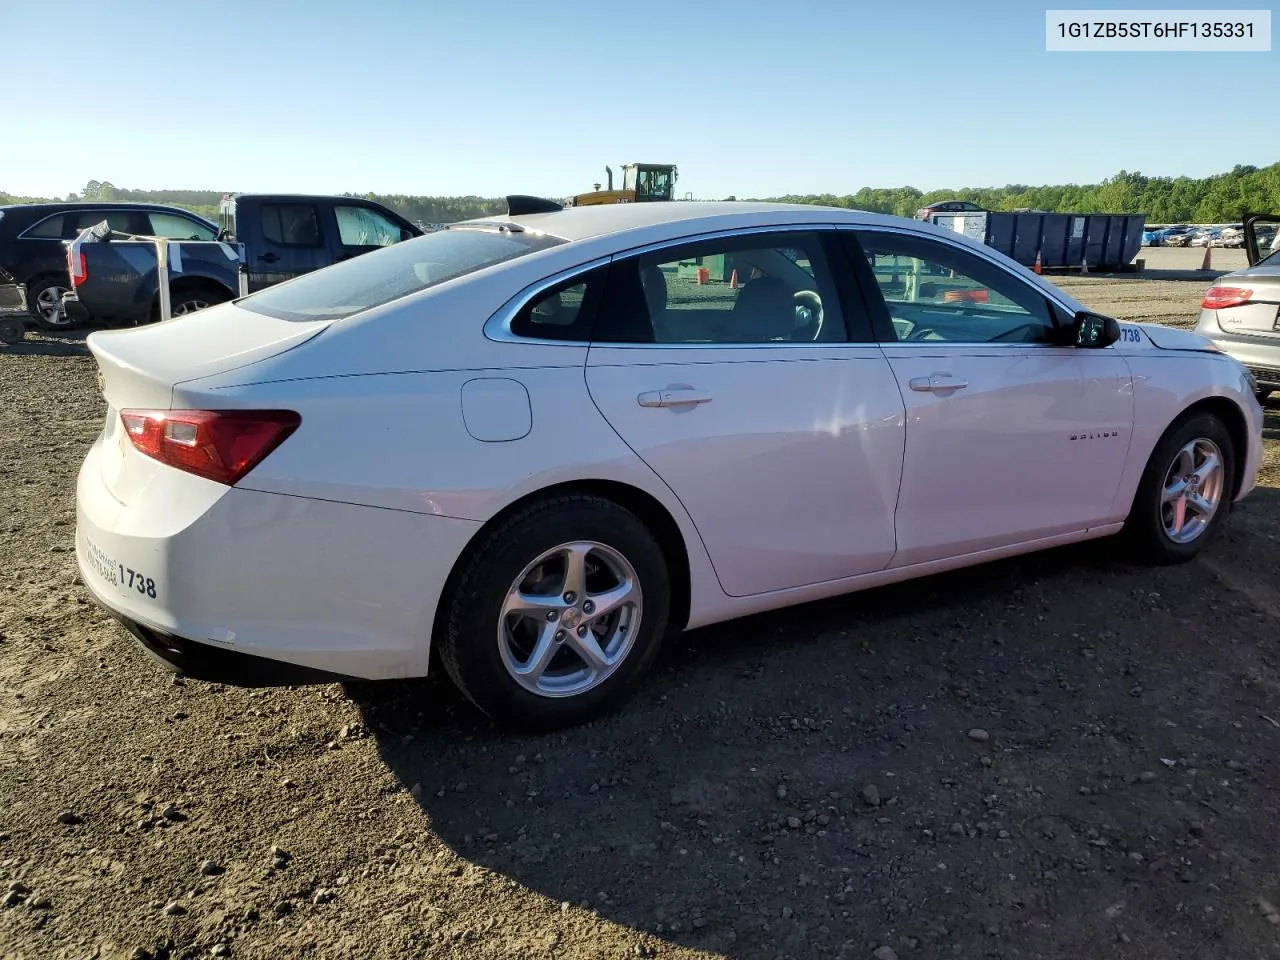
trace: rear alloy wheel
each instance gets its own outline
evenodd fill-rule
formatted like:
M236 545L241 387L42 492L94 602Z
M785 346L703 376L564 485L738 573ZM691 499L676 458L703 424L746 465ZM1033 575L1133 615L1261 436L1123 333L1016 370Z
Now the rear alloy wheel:
M624 692L652 661L667 627L669 583L665 560L658 544L636 515L604 499L572 494L533 505L504 522L470 552L447 604L447 619L440 650L444 666L464 694L499 723L545 729L577 723L620 701Z
M231 296L227 291L219 287L200 285L179 287L171 293L171 317L184 316L230 300ZM160 307L157 299L153 312L153 322L158 322L160 318Z
M28 308L37 326L44 330L51 331L72 329L75 325L61 310L61 300L70 289L65 281L52 278L45 278L34 283L28 290Z
M1234 451L1230 436L1222 422L1212 415L1199 415L1177 425L1166 434L1154 451L1141 480L1126 529L1141 558L1149 562L1162 563L1185 561L1199 553L1230 508L1231 492L1234 488Z

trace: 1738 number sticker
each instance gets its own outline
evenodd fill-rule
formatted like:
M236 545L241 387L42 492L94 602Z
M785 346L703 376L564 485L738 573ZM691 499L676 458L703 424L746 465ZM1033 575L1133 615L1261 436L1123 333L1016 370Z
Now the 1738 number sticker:
M119 568L120 584L124 589L136 589L138 593L154 599L157 595L154 578L146 577L143 574L121 564Z

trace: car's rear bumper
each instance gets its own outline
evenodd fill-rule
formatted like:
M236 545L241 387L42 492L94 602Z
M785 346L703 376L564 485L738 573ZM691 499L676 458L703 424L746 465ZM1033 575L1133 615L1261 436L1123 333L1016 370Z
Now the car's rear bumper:
M348 682L358 678L213 646L177 636L129 618L107 607L108 611L115 617L153 659L176 672L194 679L245 687L317 684Z
M276 670L290 684L299 670L331 678L387 679L426 675L434 613L453 563L480 525L476 522L214 485L157 463L149 479L118 499L102 478L103 440L99 440L86 458L78 479L76 551L82 578L100 604L129 627L156 656L187 671L220 674L225 682L259 685Z
M1259 383L1268 387L1280 388L1280 336L1234 334L1223 331L1215 321L1211 322L1202 318L1195 331L1209 338L1218 348L1245 366Z
M74 324L82 324L90 321L91 315L84 305L79 299L74 292L69 292L63 295L60 308L67 320Z

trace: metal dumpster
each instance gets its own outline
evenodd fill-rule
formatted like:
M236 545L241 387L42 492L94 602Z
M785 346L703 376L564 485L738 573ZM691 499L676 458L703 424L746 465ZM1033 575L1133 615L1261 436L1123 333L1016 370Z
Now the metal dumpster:
M1020 263L1029 266L1034 264L1038 252L1044 269L1079 268L1087 261L1089 269L1123 269L1130 265L1140 250L1145 218L1144 214L1086 214L1022 213L989 211L980 213L934 214L929 218L933 223L980 240Z

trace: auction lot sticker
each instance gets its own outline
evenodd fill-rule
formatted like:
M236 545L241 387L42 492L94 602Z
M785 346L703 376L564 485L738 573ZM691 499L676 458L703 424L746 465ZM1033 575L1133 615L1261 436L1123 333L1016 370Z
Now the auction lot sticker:
M1046 10L1046 50L1060 52L1271 52L1271 10Z

